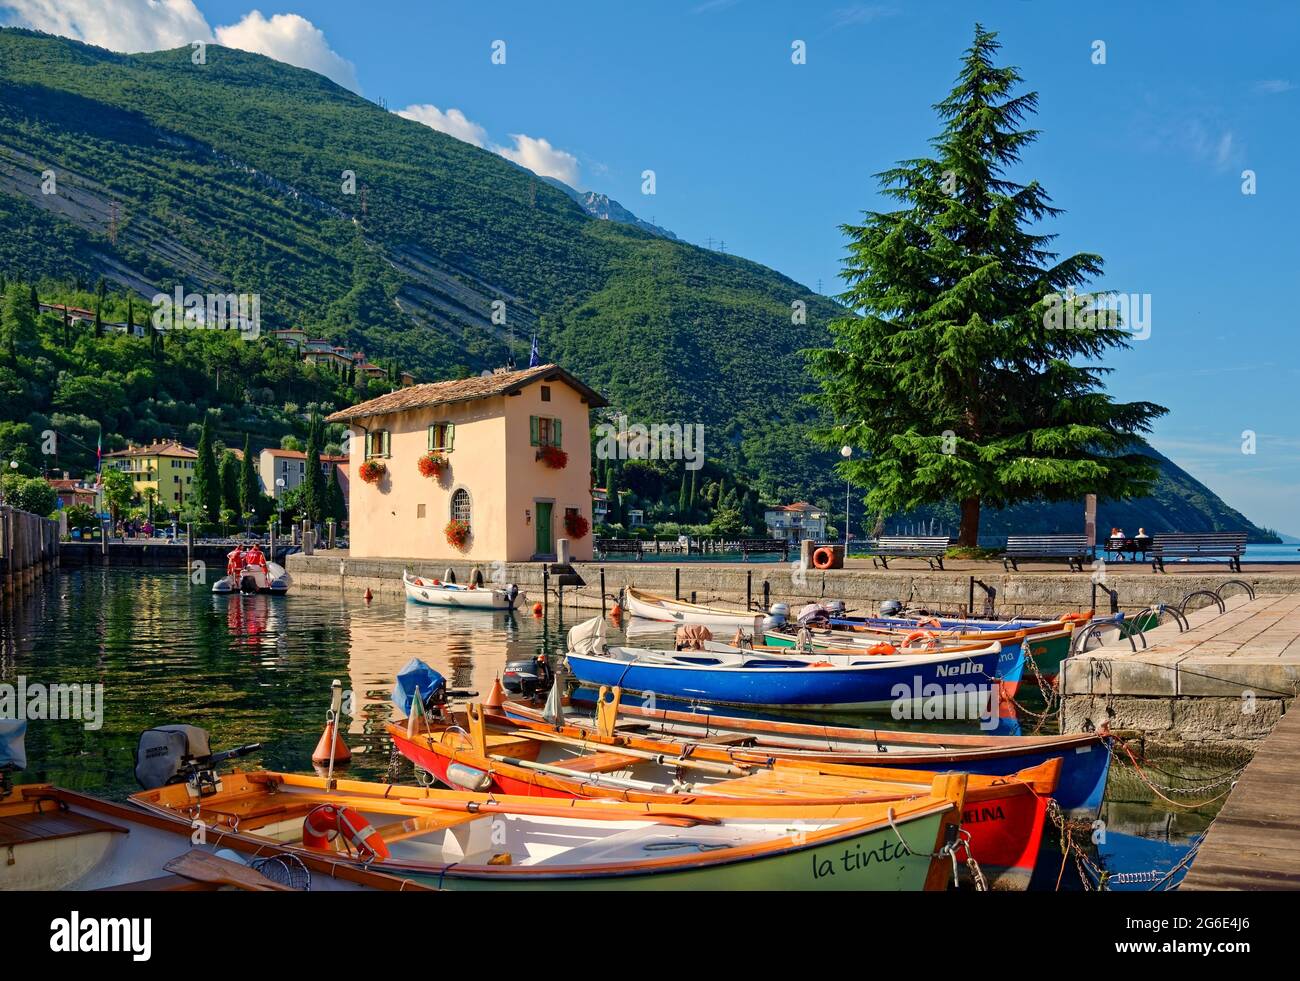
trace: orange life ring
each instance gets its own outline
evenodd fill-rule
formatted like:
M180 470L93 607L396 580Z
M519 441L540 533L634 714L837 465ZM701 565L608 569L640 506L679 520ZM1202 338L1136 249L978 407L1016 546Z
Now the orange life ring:
M927 617L916 621L917 627L931 626L936 630L942 629L942 622L936 617Z
M823 570L830 568L834 562L834 553L831 548L823 546L815 550L812 557L813 564L816 569Z
M918 642L922 642L926 646L935 646L936 642L935 636L931 631L918 629L911 632L904 637L904 646L909 647Z
M867 654L878 655L891 655L897 653L897 648L892 644L881 642L883 643L877 643L868 648Z
M342 834L349 851L354 848L361 859L367 862L389 858L391 853L379 832L351 807L323 804L312 809L304 818L302 840L304 846L312 849L334 851L334 841Z

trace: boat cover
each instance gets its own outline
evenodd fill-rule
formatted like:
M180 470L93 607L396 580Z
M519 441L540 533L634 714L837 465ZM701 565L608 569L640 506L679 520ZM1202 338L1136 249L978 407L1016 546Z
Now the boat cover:
M413 658L396 674L392 697L392 701L404 716L409 716L415 693L418 688L423 705L428 705L431 695L436 695L440 701L446 686L446 679L438 672L418 658Z
M18 770L25 769L27 763L25 748L25 733L27 725L26 720L0 720L0 767L11 766Z
M678 626L675 637L675 646L678 651L700 651L705 650L705 642L713 639L713 635L706 625L694 624Z
M606 648L605 625L604 618L596 617L573 626L568 633L568 648L570 652L589 655L597 655L603 653Z

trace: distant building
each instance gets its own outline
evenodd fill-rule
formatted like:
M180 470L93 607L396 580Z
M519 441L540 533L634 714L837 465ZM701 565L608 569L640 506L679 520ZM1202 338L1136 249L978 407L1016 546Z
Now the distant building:
M179 508L188 502L197 455L196 451L171 440L154 442L146 446L130 446L126 449L105 454L103 458L104 466L124 472L132 479L136 498L144 503L151 496L155 502L169 509Z
M80 505L86 506L98 511L99 488L93 484L89 484L84 480L76 480L71 478L66 470L61 478L47 478L47 483L55 490L59 508L64 509Z
M608 496L605 488L592 488L591 494L592 498L592 504L593 524L601 524L606 521L608 513Z
M326 339L310 338L304 330L296 328L270 330L272 337L293 348L306 363L328 367L338 372L353 370L358 377L381 380L388 379L388 368L369 362L364 352L349 350ZM398 382L404 388L415 384L415 377L410 371L399 371Z
M281 494L297 487L305 480L307 453L277 448L265 448L258 455L258 475L264 492L278 499ZM348 477L348 456L321 454L321 470L328 481L334 471L338 471L339 482L346 500L349 488Z
M538 560L555 555L557 538L569 538L574 559L589 559L593 552L591 531L576 539L566 531L571 519L581 518L591 527L593 502L590 480L589 410L608 403L596 392L555 364L400 389L332 414L325 421L349 425L355 447L365 448L354 472L372 462L384 468L374 483L358 480L350 486L350 550L353 557L388 557L439 560L464 557L476 562ZM440 477L426 477L419 472L419 459L431 451L444 458L447 466ZM453 518L469 524L470 536L461 549L449 543L446 532ZM563 454L568 457L562 468L550 465Z
M792 504L771 508L765 511L765 521L770 537L794 543L807 539L824 542L826 535L827 514L823 511L806 502L797 502Z

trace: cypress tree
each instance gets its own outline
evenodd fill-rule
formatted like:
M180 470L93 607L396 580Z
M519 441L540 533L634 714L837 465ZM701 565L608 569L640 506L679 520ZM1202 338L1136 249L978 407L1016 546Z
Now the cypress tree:
M340 527L347 517L347 504L345 496L338 478L338 468L336 464L331 469L329 485L327 491L328 506L326 515L333 518Z
M252 459L250 436L246 435L239 475L239 498L238 509L241 515L257 511L261 493Z
M681 482L678 496L677 513L679 518L685 516L689 502L687 475L686 469L684 467L682 474Z
M227 450L222 456L219 469L222 497L222 509L234 512L237 518L241 516L240 497L240 462L234 453Z
M205 417L197 450L197 459L195 463L190 499L193 504L206 510L207 520L213 522L219 521L222 504L222 492L220 476L215 457L209 419Z
M323 425L318 412L313 411L310 419L306 452L306 472L304 478L302 495L303 509L306 515L313 523L321 521L327 516L328 498L324 475L322 471L320 457L323 438Z
M102 308L106 293L106 280L101 276L98 281L96 291L96 300L94 326L94 333L97 338L103 336Z
M960 545L977 545L982 504L1000 507L1031 500L1071 501L1091 492L1114 500L1148 493L1156 476L1151 460L1136 451L1137 436L1167 409L1149 402L1117 403L1101 389L1107 369L1090 363L1112 347L1127 347L1127 331L1093 299L1085 298L1079 315L1059 324L1047 316L1102 271L1102 257L1083 253L1063 259L1049 249L1054 236L1029 230L1059 212L1038 182L1013 183L1006 174L1039 133L1020 124L1037 107L1036 93L1013 94L1022 78L1015 68L995 65L996 35L978 25L951 93L935 107L943 125L928 157L904 161L878 175L884 193L900 210L867 213L860 223L841 226L850 239L841 300L852 312L830 323L834 347L811 352L810 363L820 382L820 402L835 424L816 434L828 449L849 443L859 451L839 471L865 489L868 510L888 514L938 502L961 502Z

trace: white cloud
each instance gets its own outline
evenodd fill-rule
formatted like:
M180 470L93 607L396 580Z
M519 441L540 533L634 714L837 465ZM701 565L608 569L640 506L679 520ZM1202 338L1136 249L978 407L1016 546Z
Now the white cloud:
M213 28L191 0L0 0L0 9L9 12L9 23L71 38L119 52L132 53L170 49L202 41L258 53L295 66L315 71L354 91L359 90L354 66L331 49L321 30L297 14L276 14L268 18L254 9L235 24Z
M304 18L296 14L276 14L268 19L255 9L236 24L217 28L215 34L219 44L265 55L279 61L317 72L354 91L359 89L354 66L331 49L322 31Z
M180 47L194 41L212 41L213 36L206 19L191 0L68 0L0 0L0 7L10 11L13 24L72 38L119 52L132 53Z
M514 147L497 146L492 149L502 156L542 176L553 177L573 187L578 188L579 172L579 161L574 155L556 148L546 139L532 137L522 134L509 134L515 143Z
M1258 82L1255 87L1255 91L1260 94L1281 94L1292 90L1296 87L1294 83L1284 79L1271 79Z
M484 127L468 119L462 111L454 108L444 112L434 105L428 104L413 104L402 110L397 110L397 115L421 123L434 129L481 148L486 146L488 135Z
M547 140L522 134L509 134L514 145L506 146L490 142L486 128L468 118L461 110L452 108L444 111L431 104L413 104L395 112L400 116L423 124L475 146L489 150L541 176L553 177L577 189L580 178L580 162L574 154L555 147Z

